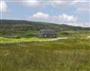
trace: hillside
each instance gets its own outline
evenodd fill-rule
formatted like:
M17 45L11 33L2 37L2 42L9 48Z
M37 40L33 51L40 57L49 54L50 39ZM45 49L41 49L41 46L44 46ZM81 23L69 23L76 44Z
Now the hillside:
M51 23L35 22L24 21L18 20L2 20L0 24L0 71L90 71L90 28L78 27L71 26L65 25L59 25ZM40 29L50 29L50 28L58 31L59 34L60 32L60 37L56 38L47 38L29 37L37 33ZM6 38L8 36L18 36L15 38ZM65 34L66 31L72 32L68 34L68 33ZM62 39L64 37L66 37L66 39ZM52 39L57 39L59 40L54 40ZM27 35L28 37L28 38L26 37ZM62 38L60 39L57 38ZM6 37L4 37L5 35ZM62 33L64 34L61 34ZM22 37L23 36L25 37Z
M90 31L90 28L81 27L77 27L68 25L62 24L61 25L52 23L38 22L27 21L21 20L0 20L0 35L11 34L19 34L19 35L23 34L24 35L29 33L27 32L32 32L33 33L34 32L35 33L41 29L53 29L60 32L61 31Z

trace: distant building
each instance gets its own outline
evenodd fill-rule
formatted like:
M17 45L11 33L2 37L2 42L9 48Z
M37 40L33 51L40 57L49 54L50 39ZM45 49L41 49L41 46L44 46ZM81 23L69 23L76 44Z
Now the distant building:
M49 29L42 29L41 31L40 29L39 37L46 38L56 38L57 36L57 34L55 30Z

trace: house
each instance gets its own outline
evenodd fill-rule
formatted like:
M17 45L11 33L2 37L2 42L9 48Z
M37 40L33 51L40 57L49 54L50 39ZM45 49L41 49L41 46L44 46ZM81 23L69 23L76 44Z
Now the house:
M49 29L42 29L41 31L40 29L39 37L46 38L56 38L57 36L57 34L55 30Z

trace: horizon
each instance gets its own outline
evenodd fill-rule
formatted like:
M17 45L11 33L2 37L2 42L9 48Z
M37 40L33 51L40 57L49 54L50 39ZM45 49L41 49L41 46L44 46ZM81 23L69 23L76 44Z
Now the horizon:
M64 24L74 26L86 27L90 27L90 1L88 0L70 0L66 1L60 0L47 0L49 1L41 0L19 0L21 1L15 0L0 0L0 19L15 20L23 20L27 21L40 22L52 23L57 24Z
M19 20L13 19L0 19L0 20L4 20L13 21L20 21L31 22L35 22L39 23L37 22L43 23L50 24L63 25L75 27L88 28L90 28L89 26L81 26L77 25L79 26L73 25L72 25L61 23L61 24L50 22L45 22L35 21L25 20L21 20L17 19Z

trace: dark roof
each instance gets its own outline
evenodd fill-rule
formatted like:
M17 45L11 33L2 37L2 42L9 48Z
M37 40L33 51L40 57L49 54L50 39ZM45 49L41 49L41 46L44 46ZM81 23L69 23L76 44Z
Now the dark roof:
M51 34L56 34L56 31L51 29L43 29L39 31L41 32L39 33Z

